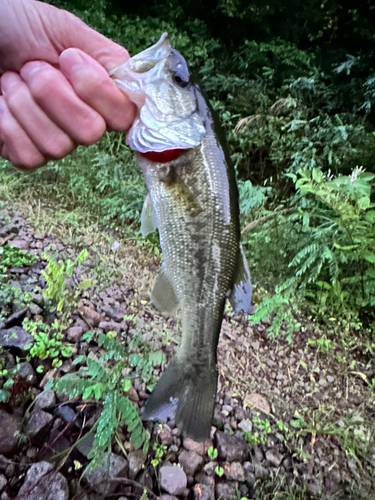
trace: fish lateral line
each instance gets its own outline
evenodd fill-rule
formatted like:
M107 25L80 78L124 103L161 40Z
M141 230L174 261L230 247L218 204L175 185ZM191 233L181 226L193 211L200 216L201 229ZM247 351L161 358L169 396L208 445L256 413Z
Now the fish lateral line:
M176 159L182 155L188 149L172 149L159 152L155 152L151 151L143 153L144 152L139 152L139 155L154 163L167 163L172 161Z

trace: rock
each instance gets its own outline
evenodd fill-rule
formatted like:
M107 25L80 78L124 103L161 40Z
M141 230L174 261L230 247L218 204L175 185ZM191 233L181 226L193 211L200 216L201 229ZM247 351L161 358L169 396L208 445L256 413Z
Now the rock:
M169 426L165 425L164 425L162 429L158 432L158 436L160 440L163 445L170 446L173 442L173 437L172 432Z
M208 485L204 484L196 484L194 487L194 500L215 500L215 497L213 489Z
M216 494L216 498L226 500L237 500L238 498L237 493L238 485L235 483L229 483L221 482L216 485L215 490Z
M32 412L30 417L26 425L26 432L31 439L35 442L43 439L49 430L52 425L53 419L52 415L42 410L37 409Z
M251 408L255 407L257 409L262 410L269 414L270 412L270 406L266 399L262 396L259 394L253 393L245 396L243 403L244 408L248 407Z
M2 492L5 488L7 484L7 480L5 476L2 474L0 474L0 492Z
M13 454L16 450L18 446L18 441L16 437L15 438L15 433L21 431L21 423L19 419L13 415L10 414L1 409L0 410L0 423L1 421L0 430L0 454Z
M161 467L159 473L159 480L161 489L172 495L179 495L183 492L187 485L187 479L184 471L180 467L173 465L166 464Z
M306 485L306 491L311 494L318 497L321 497L323 488L322 487L322 481L317 477L312 477L305 483Z
M19 363L18 368L15 374L21 379L26 382L29 386L33 386L37 381L37 377L34 369L30 363L28 362L23 362Z
M216 439L216 445L220 458L229 462L237 461L242 463L246 461L249 457L249 447L247 442L241 438L218 431L217 431L215 435Z
M124 322L119 323L112 321L103 321L99 323L99 328L103 329L106 333L110 332L114 332L118 334L122 331L126 329L126 326Z
M144 464L147 457L143 454L142 450L137 450L130 452L128 455L129 468L128 475L129 479L135 479L135 478L142 468Z
M258 479L267 478L270 474L269 470L266 469L266 468L259 464L255 464L254 467L254 475L256 479Z
M28 308L30 312L34 315L38 315L42 313L42 309L36 303L32 302L28 304Z
M153 490L153 482L152 477L148 469L144 469L139 475L137 478L137 482L146 488L151 491Z
M24 240L19 239L15 239L11 241L11 244L15 246L20 249L25 250L29 248L29 242Z
M228 467L224 467L225 473L226 471L226 476L228 480L244 481L245 479L245 474L244 469L240 462L233 462L228 464Z
M0 347L8 348L12 351L17 355L22 357L26 355L25 345L26 346L35 342L34 337L27 332L22 328L18 326L13 327L8 329L4 329L0 330Z
M25 317L27 313L27 308L23 308L15 312L10 316L4 320L5 326L8 329L14 326L20 325Z
M104 318L97 312L91 307L88 307L83 305L79 305L79 309L82 314L87 322L93 327L97 327L101 322L104 322Z
M281 463L283 459L283 457L279 451L278 452L277 448L273 447L268 450L265 455L267 460L273 465L276 467L278 467Z
M83 439L78 442L76 446L77 450L83 455L87 457L92 448L95 438L94 432L90 432L85 435Z
M56 398L55 394L53 390L47 390L42 392L36 397L34 406L34 410L41 410L50 409L54 407L56 403Z
M0 228L0 237L4 237L10 234L17 234L19 233L19 229L18 228L15 224L11 223L8 224Z
M67 340L70 342L76 342L80 340L84 332L83 328L80 326L76 326L69 328L67 332Z
M91 488L96 487L96 491L104 496L112 493L116 487L115 481L111 483L104 481L118 477L126 477L128 466L128 461L124 458L113 453L106 453L100 466L95 470L84 473L83 477L87 482Z
M188 476L194 476L197 470L202 464L203 461L201 456L197 453L193 451L189 451L183 450L179 456L179 463L184 471Z
M252 428L252 423L251 421L247 419L243 419L238 425L239 428L244 432L251 432Z
M52 368L54 369L49 370L43 377L42 381L40 382L39 387L43 389L51 379L55 379L57 375L58 371L58 369L56 368Z
M179 499L175 496L167 494L162 494L164 495L158 496L159 500L177 500Z
M208 448L212 446L212 440L209 439L203 442L199 442L195 441L190 438L185 438L183 441L183 447L188 451L193 451L202 456L204 456L207 452Z
M62 474L53 470L53 465L47 462L39 462L31 466L26 475L25 481L20 489L16 499L23 500L68 500L69 494L67 481Z

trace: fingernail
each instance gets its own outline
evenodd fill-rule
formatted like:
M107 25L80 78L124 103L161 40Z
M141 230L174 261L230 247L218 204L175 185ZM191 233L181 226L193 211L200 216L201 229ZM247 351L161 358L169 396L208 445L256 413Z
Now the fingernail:
M1 78L1 91L5 94L10 88L19 83L20 79L19 75L15 73L11 72L6 72Z
M62 52L59 59L61 67L65 69L75 69L82 66L82 64L87 62L87 60L84 53L78 49L73 48L69 48Z
M36 73L44 69L49 66L49 65L41 61L34 61L26 63L22 68L21 71L21 75L24 80L28 80L30 78Z

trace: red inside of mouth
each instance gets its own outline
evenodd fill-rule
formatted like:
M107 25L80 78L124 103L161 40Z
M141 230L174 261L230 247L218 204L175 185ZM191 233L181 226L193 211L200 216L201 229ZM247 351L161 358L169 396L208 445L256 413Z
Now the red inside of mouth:
M161 152L152 152L140 153L141 156L149 160L149 161L161 163L167 163L171 161L176 159L186 151L187 150L181 149L170 149L172 150L168 150Z

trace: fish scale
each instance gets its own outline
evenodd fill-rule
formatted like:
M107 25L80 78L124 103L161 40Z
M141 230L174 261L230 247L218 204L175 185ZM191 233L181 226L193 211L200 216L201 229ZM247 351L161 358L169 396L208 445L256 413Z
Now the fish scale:
M249 312L251 307L251 288L249 271L241 249L238 208L238 195L233 168L227 160L218 139L210 111L198 87L189 82L186 61L172 47L164 34L157 44L134 57L113 73L117 83L131 99L138 78L139 91L134 99L136 103L143 102L138 117L128 135L129 144L136 150L142 144L138 161L146 181L148 193L142 214L142 225L146 233L157 227L163 256L163 263L152 294L152 300L158 308L171 314L177 307L181 313L182 339L176 354L163 374L145 405L144 419L159 420L173 417L184 434L198 441L205 439L209 436L214 407L217 382L217 348L226 298L230 300L235 311ZM171 162L165 161L169 150L173 153ZM176 131L184 135L180 142L176 137ZM197 144L188 150L183 144ZM155 137L162 138L162 143L154 143ZM139 99L139 92L145 92L143 101ZM181 154L175 158L177 149L181 147ZM143 124L142 117L148 122Z

